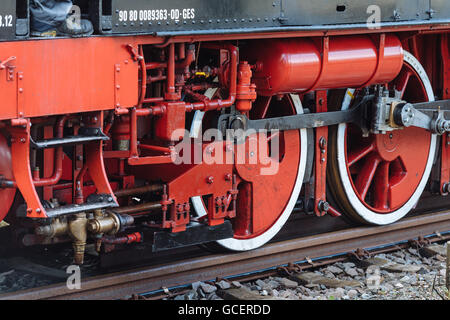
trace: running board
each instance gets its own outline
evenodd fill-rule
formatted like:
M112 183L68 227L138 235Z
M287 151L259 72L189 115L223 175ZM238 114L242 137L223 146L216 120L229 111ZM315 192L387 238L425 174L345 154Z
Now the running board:
M58 138L50 139L39 141L34 141L30 136L30 143L32 148L37 149L45 149L84 144L101 141L108 141L109 137L103 133L100 128L88 128L84 127L79 129L79 134L76 136L70 136L62 138Z

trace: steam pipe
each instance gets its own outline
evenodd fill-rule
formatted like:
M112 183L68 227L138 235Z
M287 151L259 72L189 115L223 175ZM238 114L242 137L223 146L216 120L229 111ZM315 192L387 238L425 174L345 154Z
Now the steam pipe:
M33 181L35 187L40 187L49 186L57 184L60 180L62 176L63 170L62 166L63 158L63 147L57 147L55 154L54 166L55 165L53 174L51 177ZM70 116L66 115L61 117L57 124L57 138L63 138L64 132L64 128L65 124L69 117Z
M230 107L234 104L236 100L237 90L237 78L238 56L238 51L237 47L230 44L231 45L205 45L206 48L217 49L224 49L229 51L231 56L230 74L229 95L228 99L224 100L212 100L207 99L203 101L190 104L186 105L186 111L190 112L193 111L207 111L225 108Z

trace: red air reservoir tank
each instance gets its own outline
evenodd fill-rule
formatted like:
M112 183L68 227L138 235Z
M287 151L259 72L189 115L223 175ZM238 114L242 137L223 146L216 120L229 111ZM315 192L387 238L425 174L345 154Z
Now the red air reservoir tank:
M362 36L341 36L313 39L307 38L285 39L276 39L250 42L242 51L241 58L257 66L252 80L257 86L258 94L268 96L286 93L300 93L316 89L355 88L377 83L385 83L394 79L399 73L403 64L403 49L400 41L395 35L383 35L375 37L360 35Z

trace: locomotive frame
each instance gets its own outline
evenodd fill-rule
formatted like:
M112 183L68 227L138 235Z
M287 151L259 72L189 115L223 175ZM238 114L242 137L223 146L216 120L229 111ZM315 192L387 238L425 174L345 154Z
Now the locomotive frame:
M76 263L82 263L86 242L94 241L100 251L145 240L152 242L155 251L181 246L213 242L231 250L251 250L269 241L281 228L293 209L301 190L305 211L321 216L328 214L338 217L344 212L364 223L384 224L394 222L408 213L426 186L433 192L446 196L450 190L449 139L450 123L445 119L449 109L449 56L450 4L443 0L337 1L306 2L289 0L269 1L209 1L203 0L151 2L114 0L104 1L75 1L96 26L97 36L79 39L63 38L49 39L29 38L29 1L7 0L0 12L4 24L0 23L0 89L3 107L0 113L1 140L0 197L6 204L0 215L18 229L19 242L23 245L45 244L73 241ZM240 145L250 149L248 141L282 140L283 153L277 160L282 170L271 179L254 173L250 163L213 165L203 163L174 166L173 161L187 148L184 133L176 133L191 127L189 139L199 135L199 123L215 128L276 130L282 133L265 135L255 134L231 141L215 141L199 144L200 153L214 155L218 149L233 157ZM404 146L417 138L417 150L424 150L425 156L416 160ZM371 24L372 5L379 7L381 20ZM372 138L368 146L360 150L354 146L365 143ZM265 192L278 194L276 199L267 199ZM343 95L337 103L338 89L346 89ZM334 202L328 200L327 189L333 192ZM282 58L271 66L278 53Z

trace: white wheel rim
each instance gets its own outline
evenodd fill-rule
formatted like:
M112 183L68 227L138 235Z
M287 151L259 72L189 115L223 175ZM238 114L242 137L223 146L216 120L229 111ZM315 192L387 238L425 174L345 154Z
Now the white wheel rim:
M437 145L437 139L436 135L432 135L427 165L421 180L416 190L407 203L403 205L400 209L388 214L382 214L372 211L363 204L354 190L348 174L346 162L346 124L342 124L338 126L337 140L338 144L337 147L338 167L339 173L344 189L346 195L353 208L359 216L369 223L377 225L385 225L393 223L401 219L411 211L417 203L425 188L429 178L433 164ZM434 95L431 83L424 69L416 58L405 50L404 55L404 61L407 63L416 71L425 87L429 101L434 101ZM350 106L355 89L348 89L347 93L342 105L342 110L347 110Z
M296 181L290 198L283 212L271 228L262 234L254 238L248 239L235 239L233 238L216 241L216 243L226 249L233 251L246 251L253 250L262 246L271 240L282 228L290 216L294 208L300 193L303 182L305 172L307 155L307 133L305 128L300 131L299 129L301 142L301 153ZM198 217L202 217L208 214L207 213L201 197L192 197L191 200L193 204L194 211ZM191 137L198 137L201 126L199 124L203 119L204 114L199 112L195 115L191 130ZM297 114L303 114L303 109L301 101L298 95L291 94L291 97L296 110Z

